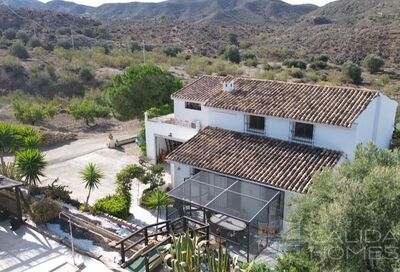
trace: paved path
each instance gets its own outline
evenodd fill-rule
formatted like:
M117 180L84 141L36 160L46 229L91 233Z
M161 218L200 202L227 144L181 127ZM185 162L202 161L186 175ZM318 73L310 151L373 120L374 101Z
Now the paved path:
M68 185L71 192L72 190L72 197L85 203L88 192L85 188L80 176L80 172L89 162L96 163L103 172L104 176L98 189L92 191L89 203L93 204L98 199L113 193L115 188L115 175L124 167L129 164L138 163L138 156L129 155L124 152L106 147L107 139L105 134L100 136L94 136L88 139L80 139L61 146L52 148L45 151L48 164L45 170L46 177L42 179L42 185L47 185L59 177L59 184ZM121 139L130 137L133 135L116 135L115 138Z
M18 271L42 272L49 271L66 262L72 262L71 251L69 248L56 242L25 226L23 226L15 232L9 230L7 221L0 222L0 271L5 272L20 272ZM83 262L86 268L82 271L88 272L92 271L99 272L106 272L111 271L102 263L92 258L78 254L76 254L76 263L78 264Z

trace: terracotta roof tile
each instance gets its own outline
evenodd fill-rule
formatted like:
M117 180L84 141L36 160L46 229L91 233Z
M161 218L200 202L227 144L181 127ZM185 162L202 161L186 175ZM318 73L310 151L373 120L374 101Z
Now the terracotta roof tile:
M204 103L208 107L237 111L255 114L287 118L302 121L317 123L323 123L331 125L350 127L359 115L379 93L375 91L370 90L345 87L327 87L315 85L243 78L238 78L234 79L234 91L230 92L223 91L222 84L224 78L213 76L204 76L176 93L171 97L182 99L192 100Z
M332 167L336 165L343 154L337 151L333 151L264 137L229 131L217 128L207 127L191 139L182 145L168 156L168 160L178 162L200 168L218 172L224 174L263 183L280 188L301 193L305 193L309 188L312 176L315 172L325 167Z

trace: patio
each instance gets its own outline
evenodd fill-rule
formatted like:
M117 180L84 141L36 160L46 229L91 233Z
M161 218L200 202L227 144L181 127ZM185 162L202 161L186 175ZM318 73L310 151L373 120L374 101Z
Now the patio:
M188 216L200 220L209 224L212 235L211 246L217 247L221 244L230 248L231 252L239 256L241 259L248 260L256 258L269 244L274 239L279 236L282 228L283 206L284 193L278 190L256 183L237 179L204 171L200 171L169 192L169 194L175 201L173 209L168 209L167 219L171 219L182 216Z

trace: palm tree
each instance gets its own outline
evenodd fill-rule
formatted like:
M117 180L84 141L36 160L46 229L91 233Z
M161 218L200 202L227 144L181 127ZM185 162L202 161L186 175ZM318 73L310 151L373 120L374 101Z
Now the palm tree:
M10 124L5 123L1 122L0 125L0 156L1 166L4 173L6 165L4 158L5 154L14 151L16 145L16 141L17 141L14 133Z
M40 181L40 176L44 176L43 171L47 164L47 161L45 160L45 156L40 150L36 149L26 149L16 153L16 166L18 171L20 175L27 184L30 191L31 186L36 186Z
M100 181L103 177L104 176L102 171L98 168L96 164L92 163L89 163L81 172L81 177L82 179L85 184L85 188L89 190L87 198L85 205L85 209L87 209L89 205L89 200L91 192L94 188L98 188L98 186L100 183Z
M156 222L158 223L160 215L161 215L161 208L169 205L173 202L171 197L166 193L160 189L156 189L155 191L143 200L143 203L146 207L157 210L157 220Z

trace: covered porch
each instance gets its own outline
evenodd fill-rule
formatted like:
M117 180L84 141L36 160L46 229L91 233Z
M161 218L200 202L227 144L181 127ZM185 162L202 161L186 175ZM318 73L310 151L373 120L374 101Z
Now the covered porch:
M175 200L173 208L168 209L167 220L185 216L191 217L209 224L212 236L211 245L217 247L221 244L229 248L231 252L237 255L243 260L255 259L267 246L280 237L283 221L283 210L284 192L257 183L234 178L205 171L200 171L169 192L170 196Z

